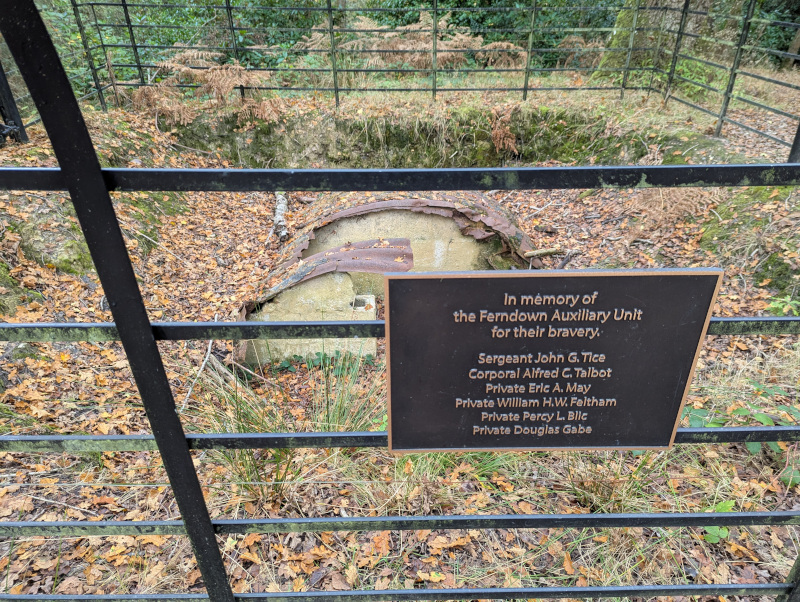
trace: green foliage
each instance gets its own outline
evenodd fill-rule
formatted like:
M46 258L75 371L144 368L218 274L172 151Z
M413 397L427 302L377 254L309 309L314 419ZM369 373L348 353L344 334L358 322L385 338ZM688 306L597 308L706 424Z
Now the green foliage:
M708 526L704 528L705 533L702 537L709 543L715 544L728 538L729 534L729 528L722 526ZM717 513L722 513L733 512L736 503L732 500L726 500L718 503L712 508L709 509Z
M684 416L688 417L689 425L692 428L698 428L711 427L716 428L724 426L726 421L724 417L715 414L703 408L696 408L691 406L687 406L684 412Z
M207 369L201 374L198 383L203 393L203 407L196 409L198 423L207 423L208 432L221 433L285 433L294 431L294 420L285 408L289 400L287 393L279 388L275 390L275 398L265 399L256 394L239 374L234 374L212 357ZM295 464L296 450L280 448L270 450L250 449L214 451L215 455L225 464L244 490L257 499L264 499L281 495L287 484L299 474L299 468Z
M467 28L484 38L484 42L508 41L526 48L531 24L532 2L506 1L499 4L490 0L439 0L438 9L441 16L451 11L450 22L453 26ZM544 6L537 6L533 36L533 48L556 48L569 33L562 30L574 28L611 28L614 24L616 12L607 8L618 6L618 0L597 0L591 3L591 10L574 10L575 3L568 0L553 0ZM419 21L420 11L408 10L408 6L420 6L420 3L403 0L382 0L377 6L394 10L378 13L363 13L381 24L393 27L408 25ZM531 65L553 67L569 53L551 51L532 54ZM607 38L606 33L595 33L592 39ZM489 29L510 31L484 31Z
M242 9L235 12L235 28L246 28L251 31L237 31L237 46L276 46L288 48L297 42L306 32L297 30L308 30L322 23L327 24L327 12L323 10L327 7L327 3L320 0L293 0L289 2L282 0L244 0L235 4ZM264 57L258 52L248 51L243 58L245 63L260 62ZM281 10L271 7L288 7L295 7L290 10Z
M676 64L675 71L675 75L689 81L685 81L678 78L674 79L673 88L679 90L691 100L702 101L710 92L702 86L719 87L722 80L726 75L718 69L697 61L685 59L680 59Z
M321 431L361 431L372 430L381 424L382 418L386 413L385 397L386 393L385 368L383 365L373 366L367 363L366 358L350 353L342 353L337 350L333 355L318 352L315 356L306 361L312 376L313 396L313 421Z
M787 315L800 316L800 299L796 299L789 295L780 298L776 298L769 304L768 309L778 316Z
M756 22L751 30L750 38L748 43L755 46L786 52L797 33L797 29L785 26ZM793 0L763 0L757 8L755 14L756 19L772 22L779 21L794 23L800 22L800 4ZM782 64L783 58L775 55L768 55L771 63L776 67Z
M795 426L800 423L800 410L797 406L781 403L776 403L775 397L790 398L790 393L780 386L761 383L749 380L757 397L770 401L770 406L779 412L779 415L772 415L765 413L763 409L748 401L745 407L741 407L732 411L731 415L746 419L750 422L754 420L765 426ZM791 460L791 455L785 454L777 442L769 441L765 445L784 466L779 475L780 480L789 488L800 483L800 470ZM755 455L762 452L762 442L746 442L745 447L750 453Z

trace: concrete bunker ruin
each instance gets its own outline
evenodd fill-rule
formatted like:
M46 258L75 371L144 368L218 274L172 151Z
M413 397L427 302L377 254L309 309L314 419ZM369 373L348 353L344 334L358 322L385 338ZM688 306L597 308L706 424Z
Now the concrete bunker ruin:
M523 256L533 249L530 239L518 226L511 214L486 195L479 193L332 193L301 210L293 235L279 258L279 264L255 298L240 309L240 318L252 322L373 320L384 295L383 274L387 272L469 271L499 269L528 269L530 261ZM240 361L254 365L290 359L294 356L308 357L318 353L349 352L362 355L376 355L377 339L260 339L241 342L237 354Z

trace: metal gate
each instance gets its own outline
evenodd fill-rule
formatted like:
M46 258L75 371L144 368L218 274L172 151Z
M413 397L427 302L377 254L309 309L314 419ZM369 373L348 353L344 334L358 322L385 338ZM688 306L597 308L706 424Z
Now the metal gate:
M236 520L211 520L190 453L194 449L264 449L310 447L386 447L386 433L364 432L294 434L277 433L185 435L157 345L157 340L352 337L383 337L383 321L291 323L150 323L108 192L112 191L223 191L328 190L332 191L546 189L655 186L753 186L800 185L800 164L470 169L336 170L101 169L71 86L32 0L20 0L0 13L0 28L35 100L61 168L0 168L0 188L12 190L68 190L112 312L115 323L0 325L0 341L122 341L152 429L153 436L0 436L0 450L20 452L62 452L144 450L160 450L183 521L148 521L0 522L0 536L188 534L208 594L159 595L51 596L0 595L0 600L136 600L211 599L217 602L239 600L402 600L556 598L698 595L773 595L785 600L800 600L800 561L796 562L786 583L739 585L698 584L577 587L434 589L366 591L232 594L216 538L218 534L431 529L546 528L791 525L800 523L800 512L668 513L642 514L406 516ZM800 427L796 427L684 428L677 431L677 445L732 442L800 441ZM709 334L726 335L765 334L800 334L799 318L733 318L711 320Z

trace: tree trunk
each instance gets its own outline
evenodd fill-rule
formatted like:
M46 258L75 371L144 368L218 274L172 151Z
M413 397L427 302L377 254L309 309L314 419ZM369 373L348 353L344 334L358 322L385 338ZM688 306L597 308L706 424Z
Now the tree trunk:
M800 51L800 29L798 29L792 42L789 47L787 52L791 54L798 54ZM793 65L796 59L788 57L783 60L782 67L785 69L791 68Z

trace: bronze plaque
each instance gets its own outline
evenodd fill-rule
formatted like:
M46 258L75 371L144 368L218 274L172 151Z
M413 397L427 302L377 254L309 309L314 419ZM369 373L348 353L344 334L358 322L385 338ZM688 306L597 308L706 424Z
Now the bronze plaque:
M717 269L554 272L542 271L403 274L386 275L386 324L389 373L389 448L395 452L547 449L666 448L672 444L700 348L723 272Z

